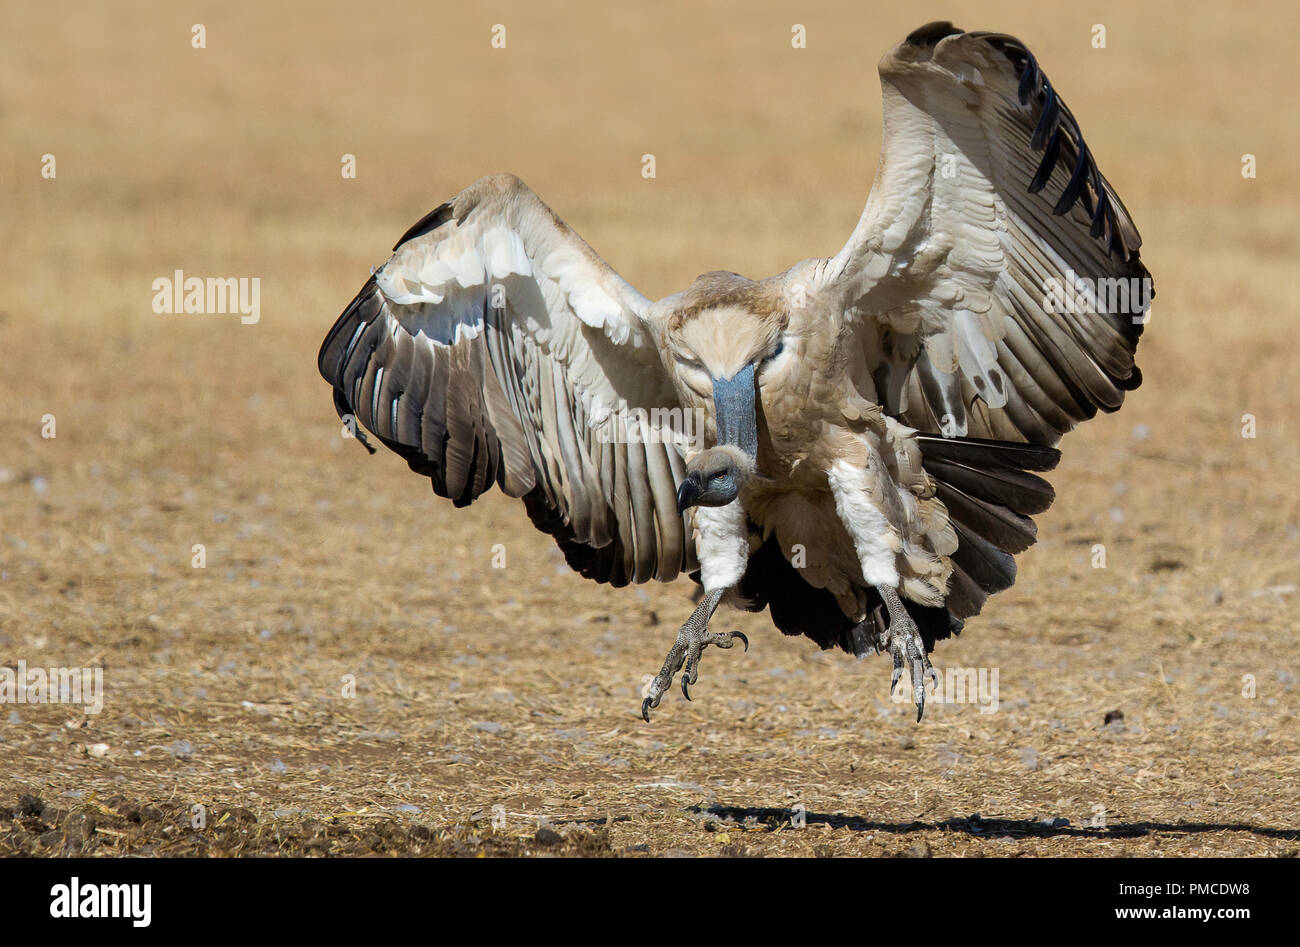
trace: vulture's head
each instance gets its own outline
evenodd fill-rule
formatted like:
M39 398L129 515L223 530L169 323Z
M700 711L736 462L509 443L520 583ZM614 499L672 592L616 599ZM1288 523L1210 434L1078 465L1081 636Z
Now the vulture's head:
M686 475L679 487L677 496L679 511L683 512L691 506L724 506L735 500L745 485L755 473L755 463L751 456L737 446L724 444L701 452L688 462Z
M717 444L735 446L748 456L751 469L756 460L758 441L756 401L768 390L788 380L796 360L787 341L789 318L783 298L769 287L743 279L734 274L716 273L703 275L684 296L685 302L668 324L664 337L668 367L680 392L712 406Z

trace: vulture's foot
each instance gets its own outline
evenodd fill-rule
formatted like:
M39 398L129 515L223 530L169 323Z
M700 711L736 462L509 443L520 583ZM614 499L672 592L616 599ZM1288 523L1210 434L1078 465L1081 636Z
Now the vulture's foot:
M877 590L881 595L889 615L889 622L882 648L878 646L878 650L887 650L892 654L893 666L891 685L891 694L895 691L906 667L910 671L912 688L917 711L917 722L922 719L925 703L925 683L929 679L938 684L938 676L925 651L923 639L915 622L907 611L896 589L886 586L877 586Z
M704 649L711 644L728 650L739 639L748 650L748 639L740 632L715 633L708 631L708 625L726 589L707 593L679 631L674 644L670 650L660 671L651 683L641 707L642 718L649 722L649 710L658 707L663 696L671 685L679 670L682 674L681 684L683 695L690 700L688 686L697 682L699 665Z

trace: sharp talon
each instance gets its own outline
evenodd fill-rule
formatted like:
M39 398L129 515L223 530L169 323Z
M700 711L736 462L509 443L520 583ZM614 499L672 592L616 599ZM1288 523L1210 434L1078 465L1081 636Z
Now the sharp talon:
M650 710L659 706L662 696L671 687L679 672L681 676L681 690L684 698L689 701L693 700L689 688L698 681L701 660L704 650L711 644L724 649L732 647L738 638L748 652L748 638L739 631L724 633L709 633L708 624L726 589L718 589L706 594L697 606L695 611L680 628L676 639L650 689L652 695L643 699L642 716L648 723Z
M927 680L933 683L937 694L941 686L941 681L937 671L930 662L924 648L924 642L915 621L908 612L896 589L888 586L876 586L890 617L883 634L878 637L878 643L883 645L892 653L893 667L890 690L891 696L895 694L905 670L910 671L910 682L917 711L917 722L922 721L925 705L925 692Z

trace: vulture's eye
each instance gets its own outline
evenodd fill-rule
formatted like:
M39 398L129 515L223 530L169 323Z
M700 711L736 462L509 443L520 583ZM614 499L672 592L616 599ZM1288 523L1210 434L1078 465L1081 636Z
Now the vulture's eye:
M720 472L713 474L710 478L710 483L717 484L722 482L725 478L725 472Z
M773 351L766 356L763 361L766 362L770 361L781 355L784 350L784 339L779 339Z

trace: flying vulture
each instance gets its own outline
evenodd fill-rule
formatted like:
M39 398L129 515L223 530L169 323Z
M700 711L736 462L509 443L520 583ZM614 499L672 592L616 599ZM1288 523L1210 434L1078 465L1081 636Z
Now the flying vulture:
M1115 411L1141 378L1133 357L1152 294L1135 224L1083 140L1077 121L1024 44L1007 34L961 31L945 21L917 29L880 62L884 135L875 179L860 220L842 250L757 282L729 272L707 272L684 291L652 302L626 282L521 181L510 174L484 177L415 223L338 319L319 350L319 371L332 386L335 408L366 444L366 430L432 481L433 491L463 507L494 486L522 501L535 526L553 536L574 571L614 587L689 574L703 591L640 708L646 720L680 671L687 698L706 646L730 647L745 636L708 630L720 602L769 613L777 629L858 655L889 651L895 686L908 669L920 720L932 650L1015 578L1014 556L1036 541L1033 515L1047 509L1055 493L1039 474L1056 466L1060 436L1100 410Z

